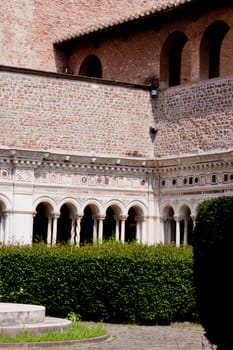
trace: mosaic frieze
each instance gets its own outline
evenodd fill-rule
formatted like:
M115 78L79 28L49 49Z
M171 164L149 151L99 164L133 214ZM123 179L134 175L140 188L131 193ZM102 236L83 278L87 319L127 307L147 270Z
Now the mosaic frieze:
M144 188L146 185L146 179L142 177L132 177L116 176L112 176L93 174L71 174L55 172L44 171L37 168L34 175L34 182L41 184L52 184L73 185L93 187L102 187L125 188Z

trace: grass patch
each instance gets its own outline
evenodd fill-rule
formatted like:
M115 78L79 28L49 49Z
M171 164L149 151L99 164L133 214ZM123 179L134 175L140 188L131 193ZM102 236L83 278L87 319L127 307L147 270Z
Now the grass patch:
M106 334L106 330L104 328L101 324L88 326L82 324L78 322L74 322L69 330L62 332L50 332L39 335L32 335L28 333L26 329L24 330L18 335L14 337L10 336L0 336L0 343L9 343L40 342L53 342L60 341L79 340L97 337L102 336Z

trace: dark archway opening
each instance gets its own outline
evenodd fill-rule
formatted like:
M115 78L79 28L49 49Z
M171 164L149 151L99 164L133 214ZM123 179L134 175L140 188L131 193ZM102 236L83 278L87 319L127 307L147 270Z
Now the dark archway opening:
M40 203L36 208L36 214L33 219L33 240L32 238L33 243L37 243L42 242L47 243L47 236L48 224L47 209L45 204L44 203Z
M137 214L134 208L130 208L128 212L128 216L126 221L125 230L125 241L127 242L131 242L136 241L136 231L137 223L136 218Z
M92 211L90 207L88 205L84 210L84 215L81 221L80 228L80 245L88 244L89 243L93 243L93 226L94 224Z
M101 62L97 56L93 55L90 55L86 57L82 63L79 71L79 75L81 75L91 77L102 78L102 66Z
M109 207L106 212L106 216L104 221L103 224L103 238L104 240L108 240L112 238L115 238L116 226L116 222L114 218L114 211L112 207Z
M218 21L211 24L207 29L203 35L201 42L200 49L200 75L201 79L208 79L218 77L220 73L220 55L222 43L224 38L226 34L230 28L224 21Z
M183 48L188 40L187 36L183 33L179 32L174 32L167 38L162 48L160 58L160 78L161 84L165 87L169 86L169 87L181 84L181 64L186 65L186 77L183 77L183 79L188 81L189 69L189 61L188 63L189 58L187 53L182 63Z
M57 231L57 243L62 243L62 244L66 243L70 240L71 236L71 227L72 221L70 215L70 211L69 207L65 204L61 207L60 214L60 216L58 220Z

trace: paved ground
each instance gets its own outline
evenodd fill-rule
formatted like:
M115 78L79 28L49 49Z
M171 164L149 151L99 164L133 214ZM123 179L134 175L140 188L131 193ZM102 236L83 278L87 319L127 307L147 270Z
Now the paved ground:
M110 336L110 340L98 344L94 343L79 344L76 350L88 350L86 349L95 350L208 350L213 349L204 336L204 332L201 326L188 323L182 324L174 324L170 326L136 326L118 325L104 324Z

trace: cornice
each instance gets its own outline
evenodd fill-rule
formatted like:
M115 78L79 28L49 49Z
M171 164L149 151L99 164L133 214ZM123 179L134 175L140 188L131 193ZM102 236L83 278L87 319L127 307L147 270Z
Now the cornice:
M200 155L182 155L178 158L169 158L163 159L135 157L120 156L108 154L95 154L87 153L65 154L61 152L50 152L38 150L33 150L2 148L0 151L0 166L4 167L44 169L71 172L77 171L85 173L87 172L94 173L120 174L124 175L129 174L141 175L142 174L150 175L173 176L183 174L229 170L233 168L233 150Z

